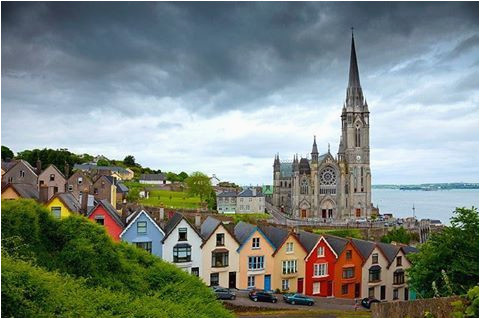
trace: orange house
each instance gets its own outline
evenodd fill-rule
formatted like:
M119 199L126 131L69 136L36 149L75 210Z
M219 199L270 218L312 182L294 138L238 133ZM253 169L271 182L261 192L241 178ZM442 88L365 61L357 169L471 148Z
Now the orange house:
M361 294L362 269L362 265L364 261L362 255L352 243L350 239L342 252L338 257L338 259L335 265L334 286L334 296L338 298L353 299L360 298Z

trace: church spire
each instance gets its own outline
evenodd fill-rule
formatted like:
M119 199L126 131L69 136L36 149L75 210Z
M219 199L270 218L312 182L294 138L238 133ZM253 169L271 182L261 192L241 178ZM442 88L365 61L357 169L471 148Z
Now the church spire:
M316 137L314 134L314 140L312 148L311 156L312 160L312 162L317 163L318 161L318 156L319 154L316 142Z
M356 53L354 40L353 27L352 28L352 34L351 51L350 64L349 79L348 88L361 88L360 83L358 67Z

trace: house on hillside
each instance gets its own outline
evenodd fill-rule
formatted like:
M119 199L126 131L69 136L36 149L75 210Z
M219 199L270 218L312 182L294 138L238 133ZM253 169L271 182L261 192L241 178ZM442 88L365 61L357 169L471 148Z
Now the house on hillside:
M8 169L3 176L2 182L12 184L16 183L27 184L31 184L38 188L38 179L37 168L33 168L27 161L23 160L18 160L15 164Z
M52 213L56 218L65 218L73 214L79 214L81 209L81 205L79 201L70 193L56 193L45 205Z
M333 290L335 298L356 299L361 297L362 273L362 266L364 262L364 258L362 254L356 246L352 244L351 240L346 243L346 244L344 249L338 257L335 266L334 278L335 278Z
M47 201L51 199L55 194L60 193L64 193L67 182L65 176L55 165L51 164L43 171L42 171L38 177L38 185L39 189L45 188L45 198L42 198L42 201ZM44 193L41 190L40 193Z
M164 174L160 173L156 174L142 174L139 179L139 183L146 184L170 184L171 182L166 180L166 178Z
M237 250L239 261L239 277L238 288L241 289L253 288L271 290L272 288L272 276L275 270L274 265L273 255L276 249L275 245L271 241L258 226L241 221L234 227L234 233L240 245Z
M1 200L11 200L23 198L27 199L31 199L38 200L39 196L38 188L31 184L27 184L18 183L14 184L7 184L2 187L1 194Z
M247 188L242 191L237 195L236 200L237 200L236 207L236 213L265 213L265 198L262 193L257 191L255 187L251 188Z
M234 191L223 191L216 196L217 202L217 211L220 213L234 213L236 212L237 202L237 193Z
M121 240L125 242L131 243L142 249L146 250L148 252L161 258L163 258L163 244L162 242L165 236L165 232L155 220L144 209L127 217L127 226L120 235Z
M122 181L118 180L117 179L115 183L116 185L116 202L119 203L123 203L125 200L126 202L126 197L128 193L129 189Z
M82 164L75 164L73 168L74 171L81 171L89 173L93 175L112 175L122 180L130 180L134 178L134 173L131 169L117 166L99 166L94 163L86 163Z
M239 244L230 226L210 216L201 224L201 234L204 240L201 246L202 252L202 278L204 282L211 286L219 286L231 288L238 288L238 282L239 261L237 251Z
M90 193L91 189L93 192L93 181L88 173L81 170L77 170L68 178L67 183L67 192L71 193L77 200L81 201L83 193Z
M172 263L178 267L195 276L200 277L202 273L202 252L201 247L203 240L201 235L197 228L193 225L181 214L175 213L169 220L165 226L165 236L163 239L163 259Z
M93 184L93 194L96 200L99 201L104 199L111 203L115 208L117 197L116 192L117 188L115 184L116 179L111 176L101 175Z
M111 204L108 200L103 199L98 201L97 205L87 214L87 218L100 225L104 226L108 234L116 241L120 241L120 236L125 226L120 214Z

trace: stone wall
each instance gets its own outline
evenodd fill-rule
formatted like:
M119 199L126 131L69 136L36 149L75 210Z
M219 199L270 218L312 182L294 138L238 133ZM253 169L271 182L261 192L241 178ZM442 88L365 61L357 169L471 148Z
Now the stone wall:
M460 297L444 297L442 298L437 298L421 299L410 301L402 301L382 303L374 303L372 306L372 317L377 318L384 318L388 317L393 318L424 318L427 311L431 313L432 317L441 318L451 317L453 309L451 302L458 300Z

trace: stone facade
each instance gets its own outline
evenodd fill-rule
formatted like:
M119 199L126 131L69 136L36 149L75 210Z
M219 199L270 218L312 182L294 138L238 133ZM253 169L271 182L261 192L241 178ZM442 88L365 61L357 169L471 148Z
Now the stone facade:
M369 110L360 85L359 75L353 36L352 41L349 80L346 97L341 116L342 129L338 152L335 158L330 152L330 146L325 154L320 155L317 146L315 136L311 153L311 158L299 158L295 155L292 162L281 161L278 153L275 157L273 168L273 181L274 185L273 204L285 212L296 218L317 218L325 220L339 220L368 218L372 213L369 131Z

